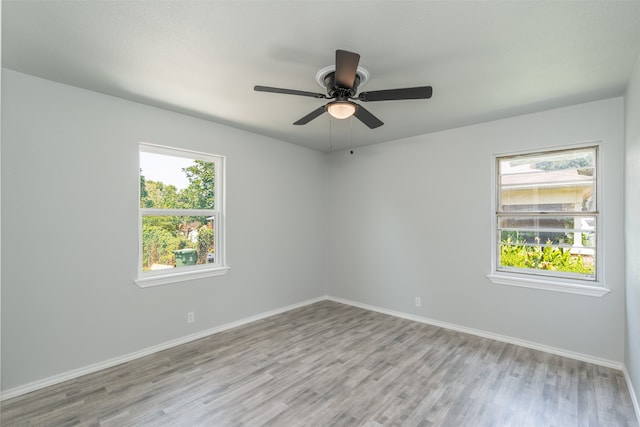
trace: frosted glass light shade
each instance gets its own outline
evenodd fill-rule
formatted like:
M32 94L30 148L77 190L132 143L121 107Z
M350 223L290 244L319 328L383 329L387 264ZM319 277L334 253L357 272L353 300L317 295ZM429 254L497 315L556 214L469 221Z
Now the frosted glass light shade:
M344 119L352 116L356 109L356 105L350 102L343 102L337 101L339 102L334 102L330 104L327 108L329 114L333 117L337 119Z

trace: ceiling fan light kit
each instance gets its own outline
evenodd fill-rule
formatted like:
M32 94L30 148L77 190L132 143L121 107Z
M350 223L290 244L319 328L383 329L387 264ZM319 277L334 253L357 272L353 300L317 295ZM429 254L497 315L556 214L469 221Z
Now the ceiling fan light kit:
M351 117L355 113L356 109L356 104L346 101L335 101L327 104L327 112L333 117L337 119L345 119Z
M364 102L395 100L422 99L429 99L432 95L432 86L427 86L362 92L356 97L357 91L369 78L369 73L359 66L360 54L343 50L336 50L335 66L324 67L316 75L317 82L326 89L327 94L264 86L254 86L255 91L285 94L334 100L320 107L293 123L295 125L304 125L322 114L326 111L333 117L337 119L343 119L354 116L371 129L381 127L384 123L362 106L351 101L352 99Z

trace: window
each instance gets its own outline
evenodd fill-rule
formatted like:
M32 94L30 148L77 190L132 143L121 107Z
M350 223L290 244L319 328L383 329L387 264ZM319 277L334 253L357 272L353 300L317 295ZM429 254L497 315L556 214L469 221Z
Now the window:
M140 186L139 197L139 273L136 283L142 287L226 273L224 248L223 169L224 159L219 156L145 144L141 144L139 151Z
M576 148L496 157L496 171L495 260L493 280L497 277L516 279L517 284L547 284L556 290L579 289L583 287L599 287L598 228L598 146Z

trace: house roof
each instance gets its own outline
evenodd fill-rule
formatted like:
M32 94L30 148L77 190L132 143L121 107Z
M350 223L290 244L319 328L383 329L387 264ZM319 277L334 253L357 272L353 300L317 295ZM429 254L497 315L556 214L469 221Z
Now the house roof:
M582 187L586 188L593 187L595 182L592 176L580 174L577 169L565 169L567 170L548 171L536 170L529 173L521 173L501 175L501 181L503 188L515 189L518 188L534 188L569 187Z

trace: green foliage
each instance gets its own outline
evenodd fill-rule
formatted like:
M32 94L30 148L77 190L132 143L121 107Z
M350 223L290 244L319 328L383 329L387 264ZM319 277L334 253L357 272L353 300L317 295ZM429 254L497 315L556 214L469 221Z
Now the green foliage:
M141 190L140 205L142 207L151 208L166 209L181 208L181 191L180 193L174 185L166 185L163 183L149 180L144 183L144 194Z
M173 216L144 216L143 219L143 229L150 226L162 228L173 235L177 237L176 229L180 228L181 222L181 218Z
M509 237L500 244L500 264L504 266L520 268L534 269L585 274L594 274L594 267L592 263L586 263L582 256L578 255L572 255L570 249L550 246L551 242L549 240L546 245L526 246L520 241L514 241Z
M148 196L148 192L146 188L146 181L144 176L140 174L140 207L148 208L152 206L148 205L151 203Z
M578 169L578 175L593 176L593 171L594 161L593 156L589 154L583 157L573 159L549 161L543 161L539 162L534 166L538 169L548 171L570 169Z
M215 182L214 163L198 160L194 160L194 165L182 169L186 176L189 182L188 187L182 190L178 190L174 185L167 185L161 182L146 180L144 176L140 175L140 207L146 208L169 209L213 209L215 200Z
M179 239L162 227L154 225L148 225L143 228L143 270L148 270L154 264L174 265L173 254L173 250L178 244Z
M181 197L184 207L196 209L213 209L215 200L214 179L215 181L214 162L207 162L199 160L195 160L193 165L182 169L190 183L188 187L181 192Z
M198 264L203 264L207 263L207 255L209 252L213 252L214 240L214 231L206 225L202 225L198 230L197 252L198 254Z

